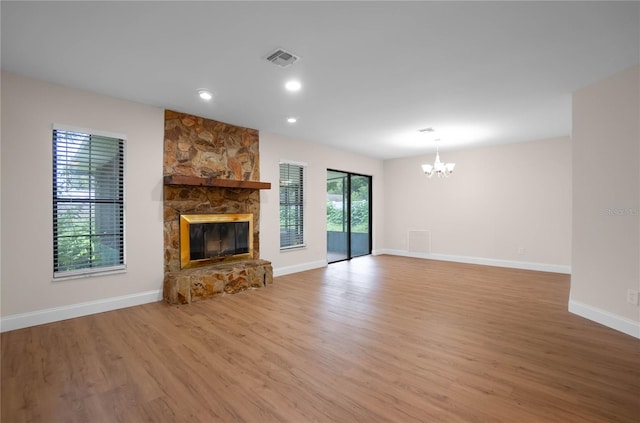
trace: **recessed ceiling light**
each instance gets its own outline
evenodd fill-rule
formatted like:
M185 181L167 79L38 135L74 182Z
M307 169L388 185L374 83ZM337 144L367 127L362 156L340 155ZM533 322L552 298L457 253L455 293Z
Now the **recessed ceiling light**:
M212 93L209 91L204 89L200 89L199 91L198 89L198 94L201 99L208 101L212 99L213 97Z
M295 80L290 80L292 81L288 81L285 85L285 88L290 91L297 91L301 89L301 84L300 82Z
M295 123L297 122L297 118L295 117L288 117L287 120L287 122L291 123Z

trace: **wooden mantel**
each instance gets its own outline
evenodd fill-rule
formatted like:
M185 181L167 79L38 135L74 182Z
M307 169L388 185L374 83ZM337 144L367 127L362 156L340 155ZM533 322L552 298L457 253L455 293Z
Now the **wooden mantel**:
M206 178L190 176L176 175L170 175L168 176L164 176L164 185L183 186L221 187L226 188L255 189L259 190L264 189L271 189L271 183L267 182L236 180L213 178Z

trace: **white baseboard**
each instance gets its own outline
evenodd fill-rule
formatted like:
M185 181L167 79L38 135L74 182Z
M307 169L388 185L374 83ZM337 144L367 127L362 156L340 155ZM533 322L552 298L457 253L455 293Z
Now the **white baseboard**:
M418 258L474 264L529 270L549 272L567 274L571 274L571 266L540 263L524 262L476 257L461 256L432 253L411 252L404 250L386 249L376 250L375 255L386 254Z
M619 316L598 308L570 299L568 306L569 312L616 330L634 337L640 339L640 322L635 321Z
M0 332L4 332L29 327L63 320L119 309L158 301L162 300L163 294L161 289L151 291L99 300L31 312L7 316L0 319Z
M304 263L298 265L276 268L274 268L273 273L274 277L287 275L290 274L318 268L326 267L328 263L326 260L321 260L319 261Z

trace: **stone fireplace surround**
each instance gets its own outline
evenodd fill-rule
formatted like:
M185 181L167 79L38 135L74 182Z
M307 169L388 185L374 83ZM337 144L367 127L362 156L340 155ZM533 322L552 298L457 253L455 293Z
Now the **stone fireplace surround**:
M251 288L263 287L273 282L273 273L271 263L259 258L260 206L260 189L269 189L270 183L259 182L259 135L257 130L227 124L182 113L165 110L164 166L164 268L165 272L163 295L165 300L171 304L184 304L220 295L239 292ZM209 266L182 270L180 265L179 224L180 214L208 214L253 214L253 257L247 260L225 261Z

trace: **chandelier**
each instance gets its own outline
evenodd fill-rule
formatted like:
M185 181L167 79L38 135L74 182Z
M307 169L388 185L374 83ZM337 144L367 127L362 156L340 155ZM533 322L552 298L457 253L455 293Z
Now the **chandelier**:
M434 174L439 177L449 177L453 172L456 163L444 163L440 161L438 145L436 144L437 152L435 161L433 165L425 164L422 165L422 169L427 177L431 178ZM440 140L436 139L436 143Z

